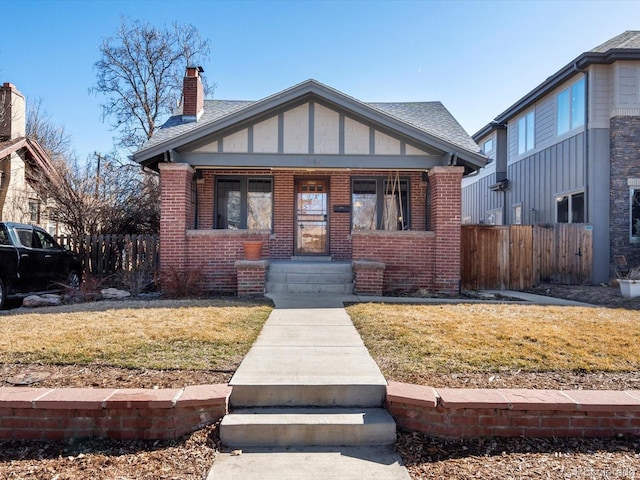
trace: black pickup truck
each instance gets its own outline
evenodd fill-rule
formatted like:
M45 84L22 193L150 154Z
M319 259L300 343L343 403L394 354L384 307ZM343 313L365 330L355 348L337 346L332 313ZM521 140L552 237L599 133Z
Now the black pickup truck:
M39 227L11 222L0 223L0 309L4 308L7 298L20 298L29 294L42 293L61 290L65 286L78 289L81 281L81 265L78 258L75 254L60 246L56 242L48 233Z

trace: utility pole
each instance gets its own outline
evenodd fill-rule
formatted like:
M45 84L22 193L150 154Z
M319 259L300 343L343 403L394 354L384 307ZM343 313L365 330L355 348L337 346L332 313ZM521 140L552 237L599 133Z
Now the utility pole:
M99 194L100 175L100 171L101 161L104 157L105 159L107 158L102 156L102 155L97 152L94 152L95 157L96 155L97 161L96 173L95 192L95 197L98 198Z

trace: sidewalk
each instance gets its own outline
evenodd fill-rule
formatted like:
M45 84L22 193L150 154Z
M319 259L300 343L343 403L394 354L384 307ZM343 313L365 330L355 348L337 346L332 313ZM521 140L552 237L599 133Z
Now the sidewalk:
M235 444L232 449L243 451L241 455L218 454L207 480L297 479L302 477L306 480L351 479L409 480L409 475L392 447L395 437L395 422L381 407L386 391L386 381L368 352L343 306L344 297L272 295L275 307L257 339L230 382L234 389L230 401L232 412L223 419L220 436L225 444L248 443L240 448ZM240 425L246 416L252 425ZM311 410L304 405L316 405ZM352 302L354 296L345 296Z

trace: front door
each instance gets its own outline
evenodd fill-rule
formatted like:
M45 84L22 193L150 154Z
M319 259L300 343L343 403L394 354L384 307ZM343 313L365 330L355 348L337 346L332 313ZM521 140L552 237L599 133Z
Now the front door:
M327 211L328 197L328 183L326 179L298 179L296 183L296 234L295 253L299 255L326 255L328 251L327 231L328 221Z

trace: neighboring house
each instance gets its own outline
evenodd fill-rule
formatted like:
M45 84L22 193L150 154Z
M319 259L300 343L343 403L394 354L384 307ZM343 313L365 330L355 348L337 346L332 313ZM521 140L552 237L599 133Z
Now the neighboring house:
M463 223L483 224L590 223L593 227L593 283L608 282L613 272L612 255L625 254L636 263L640 262L640 249L635 245L640 239L640 31L627 31L576 58L514 104L472 137L493 161L477 173L463 178Z
M53 235L60 233L58 223L53 219L52 209L45 199L41 197L30 178L33 171L45 171L53 168L49 157L36 140L26 137L26 106L24 97L11 83L4 83L0 89L0 220L38 225Z
M314 257L335 261L355 261L356 269L372 268L384 283L369 289L366 274L356 275L356 290L369 291L422 288L445 292L458 292L460 276L460 178L487 163L478 147L440 102L408 103L364 103L311 79L259 101L204 100L199 68L187 68L182 115L172 116L132 158L144 165L160 171L161 191L161 270L182 272L197 269L204 274L207 290L235 290L238 285L238 268L242 268L242 243L246 240L264 240L262 259L300 261Z

